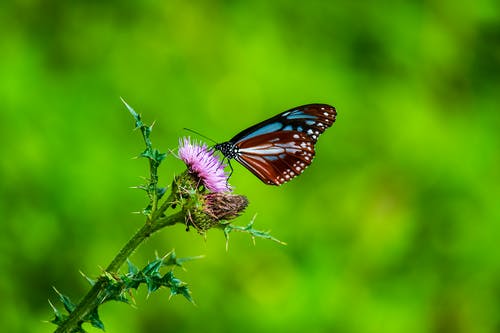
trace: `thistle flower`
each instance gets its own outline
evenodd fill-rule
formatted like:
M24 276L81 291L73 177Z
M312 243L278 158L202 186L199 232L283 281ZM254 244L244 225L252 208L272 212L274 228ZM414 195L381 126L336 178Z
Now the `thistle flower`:
M185 137L179 140L179 146L178 153L179 157L186 165L191 176L202 183L210 192L230 192L231 188L228 184L228 176L224 169L226 165L222 164L218 157L212 151L208 150L206 144L201 145L194 141L192 143L189 137Z

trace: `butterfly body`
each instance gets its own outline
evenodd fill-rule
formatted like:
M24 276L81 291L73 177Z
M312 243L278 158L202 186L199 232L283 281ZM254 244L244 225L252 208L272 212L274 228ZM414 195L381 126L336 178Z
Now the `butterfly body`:
M288 110L248 128L239 133L227 142L216 144L213 148L219 151L228 159L234 159L244 166L262 181L270 185L280 185L301 174L306 167L310 165L315 154L314 145L320 135L336 121L336 108L326 104L308 104Z

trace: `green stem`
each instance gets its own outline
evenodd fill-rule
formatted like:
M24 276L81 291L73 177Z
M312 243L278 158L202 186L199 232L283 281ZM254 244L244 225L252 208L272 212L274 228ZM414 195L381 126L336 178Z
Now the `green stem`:
M143 241L157 231L167 226L185 222L185 213L181 211L172 215L156 220L151 221L151 223L147 223L140 229L133 236L118 253L108 266L105 272L112 274L116 273L126 260ZM106 286L107 279L103 273L90 290L71 313L64 323L56 329L55 333L69 333L74 331L88 314L97 306L102 302L101 295Z

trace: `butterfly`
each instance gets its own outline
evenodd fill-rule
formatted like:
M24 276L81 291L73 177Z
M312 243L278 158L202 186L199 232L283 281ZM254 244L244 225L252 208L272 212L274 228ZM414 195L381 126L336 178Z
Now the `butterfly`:
M273 185L280 185L301 174L311 163L315 155L314 146L319 136L336 121L336 108L326 104L308 104L290 109L250 127L242 131L226 142L215 144L214 149L221 152L228 161L234 159L245 167L266 184Z

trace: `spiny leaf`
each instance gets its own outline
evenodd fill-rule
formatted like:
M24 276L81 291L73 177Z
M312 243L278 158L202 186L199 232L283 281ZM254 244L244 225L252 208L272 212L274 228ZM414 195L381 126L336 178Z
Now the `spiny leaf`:
M199 256L185 257L181 258L177 258L177 256L174 249L171 252L167 253L168 254L164 256L164 266L172 266L183 267L183 263L190 261L200 259L205 257L203 255Z
M148 292L148 294L150 294L155 291L159 289L162 286L160 285L162 284L158 283L158 279L154 277L146 277L145 282L147 286Z
M161 188L157 188L157 195L159 201L163 196L166 193L167 189L166 187L159 187Z
M162 153L157 149L152 149L148 147L139 155L142 157L144 157L149 159L153 161L159 165L165 158L167 154L168 153Z
M120 98L121 100L127 108L131 114L134 118L136 122L136 128L139 128L143 126L144 125L142 122L140 114L139 114L121 97Z
M60 300L63 304L66 310L69 313L73 312L76 306L74 304L70 299L68 296L64 295L58 291L54 286L53 288L58 295Z
M80 274L88 281L91 286L93 286L96 282L96 280L92 279L85 274L81 271L80 270Z
M153 274L158 273L163 264L163 260L161 259L156 259L147 265L141 270L143 274L147 276L149 275L150 276Z
M87 322L88 320L92 326L100 329L104 331L104 325L102 321L100 319L98 313L98 308L96 307L89 313L88 318L86 318Z
M127 258L128 269L128 273L133 275L138 273L139 271L139 269L128 259Z
M226 251L228 247L229 238L229 234L233 231L243 232L251 235L253 241L255 242L255 238L269 239L283 245L287 244L271 235L269 231L263 231L252 228L256 217L255 215L250 222L245 226L238 226L230 224L224 225L223 229L224 235L226 239Z
M161 268L167 266L181 266L183 262L200 257L182 258L177 258L173 250L162 258L157 258L140 269L127 259L128 268L127 272L121 275L104 271L98 281L104 282L104 287L97 300L97 304L77 326L72 332L83 332L82 323L89 323L94 327L104 330L104 325L99 317L98 310L99 305L111 301L118 301L130 304L129 295L133 301L132 289L136 289L142 284L146 285L149 294L163 287L170 288L170 296L177 295L182 295L189 301L194 304L191 294L186 283L175 277L173 271L170 270L162 276L160 273ZM60 327L67 320L68 315L62 313L49 302L54 312L54 318L50 321ZM65 308L68 313L74 311L75 307L70 298L62 294L54 288ZM83 276L90 282L95 284L96 281L91 279L82 273Z
M60 325L69 317L67 315L63 314L54 306L50 300L49 299L49 303L54 312L54 319L50 321L50 322L55 324L59 326Z

